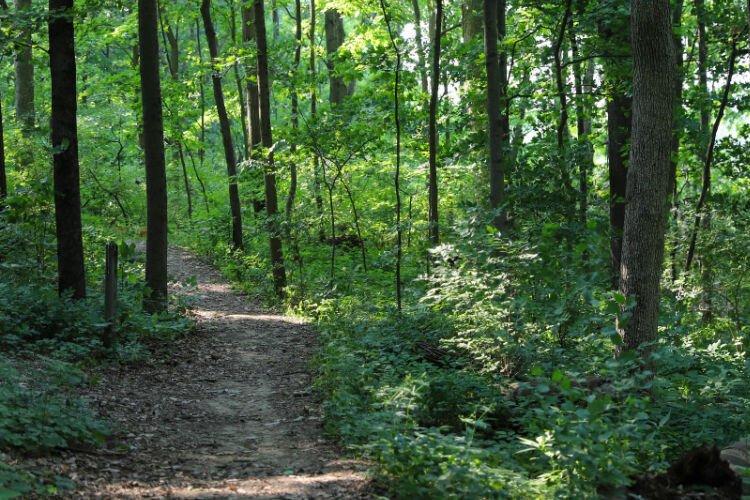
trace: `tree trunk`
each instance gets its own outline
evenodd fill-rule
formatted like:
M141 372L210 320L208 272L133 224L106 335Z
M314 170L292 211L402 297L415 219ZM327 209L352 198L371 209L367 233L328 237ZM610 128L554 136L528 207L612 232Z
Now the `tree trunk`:
M632 125L632 99L626 91L632 79L632 72L628 71L632 57L629 35L630 29L630 20L626 15L600 21L599 31L602 39L613 54L619 58L615 61L605 60L605 74L610 91L606 101L607 121L607 148L609 189L610 257L611 287L616 290L619 286L622 241L625 213L625 201L627 185L627 163Z
M672 37L669 0L632 0L631 29L633 57L633 108L632 141L627 183L626 205L621 267L620 292L636 302L627 321L618 322L618 331L624 341L620 351L637 348L640 344L656 339L660 293L660 281L664 248L664 239L666 194L671 157L673 100L676 63Z
M238 98L240 110L240 116L239 121L241 125L241 129L243 142L242 153L243 159L250 156L251 149L250 138L249 134L247 117L248 111L240 73L240 63L238 59L233 66L233 71L238 94ZM230 10L230 32L232 43L237 47L237 29L236 16L237 14L234 1L230 0L229 4Z
M286 276L283 257L282 245L276 215L278 211L278 205L276 187L276 180L274 172L272 147L273 143L270 109L270 87L268 63L268 53L265 20L264 4L263 0L256 0L254 8L257 45L258 90L260 107L260 124L262 143L268 152L268 164L265 171L264 181L265 187L266 206L270 236L270 249L273 272L274 289L277 296L282 297L286 286Z
M23 129L27 132L33 129L35 125L35 107L34 98L35 94L34 71L32 52L32 35L31 18L32 0L16 0L15 4L17 13L29 18L23 20L25 24L19 35L15 57L15 98L16 116Z
M2 102L2 93L0 93L0 211L5 208L5 203L8 193L6 171L4 137Z
M417 49L417 54L420 77L421 90L424 94L428 94L428 87L427 70L425 60L425 52L424 43L422 38L421 15L419 0L412 0L412 4L415 20L415 34Z
M565 74L562 61L563 47L566 32L572 12L572 0L565 0L563 17L553 51L555 76L560 110L559 121L557 127L557 141L558 165L565 193L565 210L568 224L573 223L575 198L571 177L567 164L568 156L569 131L568 120L569 115L566 86L567 75Z
M298 183L296 159L297 146L296 142L292 142L290 149L292 156L290 163L290 185L286 203L286 213L289 224L289 230L291 233L291 226L292 216ZM296 79L301 59L302 27L301 0L295 0L295 25L296 23L295 36L296 46L294 60L294 75ZM291 118L292 128L296 131L299 127L299 109L298 94L295 85L291 90Z
M432 49L431 91L429 109L429 204L429 219L428 223L429 229L429 238L432 245L438 245L440 241L439 232L439 206L437 168L437 153L439 138L437 127L437 119L439 91L441 40L443 9L442 0L436 0L436 8L435 12L436 26Z
M342 77L338 75L336 67L337 51L343 43L345 36L343 19L338 11L334 9L330 9L325 12L325 24L327 59L327 63L329 74L329 100L332 106L340 106L347 94L347 88Z
M674 283L677 279L677 246L676 242L679 237L679 224L677 176L681 137L684 127L684 113L682 107L683 83L684 49L680 31L682 23L683 0L675 0L673 15L673 38L676 54L677 71L675 81L675 98L674 125L672 148L672 158L668 190L668 195L671 202L673 217L672 223L675 243L673 243L670 257L671 263L671 278Z
M310 86L310 109L311 121L315 121L317 113L317 79L316 64L315 43L316 11L315 0L310 0L310 16L309 39L309 68L311 85ZM321 170L320 159L316 152L313 152L313 188L316 208L319 220L319 227L318 236L321 243L325 238L323 203L321 192Z
M143 115L144 149L146 172L147 202L146 282L151 291L150 296L144 300L144 309L153 313L165 311L167 306L167 195L163 123L160 82L157 9L156 0L139 0L138 5L141 86Z
M588 206L588 175L594 168L593 159L594 152L590 141L591 127L591 119L588 112L588 97L591 93L591 89L593 85L594 71L593 63L589 61L589 68L583 76L580 62L574 62L573 67L576 105L577 151L576 157L579 168L579 218L581 225L585 228ZM574 61L579 57L577 35L571 31L572 57Z
M202 0L201 7L201 15L203 20L206 37L213 68L212 73L213 90L218 114L229 180L229 195L232 223L232 248L238 250L244 249L242 230L241 210L236 172L236 159L230 125L225 104L220 73L217 67L219 58L217 37L213 25L210 11L211 7L211 0Z
M463 0L461 8L461 23L463 44L468 44L477 35L482 32L482 22L483 18L480 9L482 9L482 0Z
M498 11L498 0L484 0L484 18L485 24L484 31L485 59L487 78L487 98L489 161L490 187L490 206L493 211L493 225L499 229L503 228L505 221L505 214L500 212L504 198L504 153L502 145L501 106L502 91L501 86L500 67L497 47L498 33L497 27Z
M249 152L252 157L257 159L255 153L261 144L261 136L257 70L257 65L251 56L246 61L245 71L246 75L245 83L246 99L246 116L249 132ZM242 31L243 41L246 46L254 44L256 39L255 20L255 16L254 9L250 7L242 7ZM254 213L257 214L262 211L265 202L258 198L253 198ZM253 177L253 196L255 197L260 190L261 181L260 177Z
M29 137L35 126L35 93L34 70L32 46L32 29L31 18L32 0L15 0L17 14L29 17L23 20L25 24L19 35L16 45L15 58L15 102L16 118L21 127L25 138ZM33 163L34 156L33 145L25 143L19 155L19 168L24 169Z
M73 0L49 0L49 9L50 15L48 25L51 86L51 142L53 154L58 271L60 293L71 291L74 298L83 298L86 294L86 288L81 223L77 123L76 63L75 56L73 13Z

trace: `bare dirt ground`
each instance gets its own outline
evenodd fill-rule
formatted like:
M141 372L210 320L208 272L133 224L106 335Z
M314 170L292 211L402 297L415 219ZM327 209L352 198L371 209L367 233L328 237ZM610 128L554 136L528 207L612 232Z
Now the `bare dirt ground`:
M100 369L101 382L89 390L93 408L121 428L106 449L87 452L70 452L62 457L62 471L76 482L79 488L65 498L237 498L260 499L370 499L365 463L342 460L340 451L321 437L321 410L311 390L312 376L309 362L316 349L316 334L297 320L266 311L234 292L213 267L180 250L170 249L169 273L179 280L196 277L197 307L193 310L197 323L196 331L140 366L122 366Z

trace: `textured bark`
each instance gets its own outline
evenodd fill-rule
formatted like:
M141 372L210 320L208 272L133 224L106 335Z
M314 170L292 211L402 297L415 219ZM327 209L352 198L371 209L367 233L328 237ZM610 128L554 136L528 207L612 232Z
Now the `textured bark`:
M502 94L499 59L497 47L498 32L497 28L498 10L498 0L484 0L484 38L487 85L488 138L489 154L490 194L490 208L495 211L499 211L504 200L504 153L502 145L501 102ZM496 214L493 219L493 225L499 229L503 228L505 221L504 214Z
M73 19L73 0L49 0L50 15L48 27L51 86L51 143L53 150L54 188L59 288L60 293L71 291L74 298L83 298L86 294L86 286L81 225L77 122L76 68Z
M432 53L431 86L429 110L429 177L428 181L429 191L428 199L429 211L429 240L434 245L438 245L440 241L439 232L439 207L437 169L437 153L439 138L437 128L437 118L439 91L441 40L443 9L442 0L436 0L435 18L436 22L436 34L433 40Z
M664 248L664 241L666 194L671 156L674 81L676 70L669 0L632 0L631 30L633 57L633 109L632 142L628 172L625 220L622 251L620 292L636 302L627 321L617 325L623 341L622 350L633 349L656 338L660 295L660 281Z
M142 96L145 165L146 169L147 204L146 280L146 284L151 290L150 295L144 302L145 309L150 312L166 311L167 305L167 193L164 146L164 138L159 66L159 57L157 9L156 0L138 0L138 10L141 90Z
M424 43L422 38L421 15L419 0L412 0L412 4L415 20L415 35L417 48L418 68L420 75L420 83L421 89L424 94L427 94L429 90L428 85L427 70L425 60L425 52Z
M256 0L254 8L257 45L258 88L260 108L260 124L262 144L268 151L268 162L264 177L264 181L270 240L270 249L273 272L274 289L277 296L283 296L286 285L286 277L281 240L279 232L278 223L275 219L278 209L278 204L276 188L276 180L274 172L272 147L273 143L270 110L270 83L268 63L268 51L263 0Z
M218 115L229 180L229 196L232 224L232 245L234 249L243 249L243 243L241 211L236 172L236 158L230 124L224 100L221 77L218 68L213 68L212 75L213 91ZM217 37L213 25L211 15L211 0L202 0L201 7L201 12L212 65L216 65L219 57Z
M15 55L15 99L16 117L23 128L27 131L32 130L35 125L35 109L34 98L35 94L34 73L34 68L32 54L32 26L25 26L20 34ZM16 11L20 14L28 14L32 7L32 0L15 0ZM31 23L29 18L26 23Z
M325 26L327 59L327 63L329 74L329 100L331 104L337 106L341 104L347 95L347 88L342 77L337 74L336 63L337 52L345 38L343 19L337 10L332 9L325 12Z
M482 28L483 18L481 10L483 6L482 0L463 0L461 8L461 23L463 43L469 43L475 37L482 32Z
M610 51L619 58L615 61L605 60L605 72L609 90L606 103L607 119L607 147L609 191L610 247L611 282L613 290L619 287L620 268L622 249L622 238L625 214L625 201L627 185L627 161L629 154L629 141L631 136L632 116L632 100L625 90L633 75L623 73L623 62L633 60L629 35L630 27L630 19L626 16L603 20L599 26L600 35Z

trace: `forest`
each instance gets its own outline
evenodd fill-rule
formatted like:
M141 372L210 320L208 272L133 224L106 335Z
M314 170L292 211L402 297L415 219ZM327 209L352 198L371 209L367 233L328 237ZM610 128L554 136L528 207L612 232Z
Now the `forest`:
M0 0L0 498L654 498L750 498L750 109L750 0L101 0Z

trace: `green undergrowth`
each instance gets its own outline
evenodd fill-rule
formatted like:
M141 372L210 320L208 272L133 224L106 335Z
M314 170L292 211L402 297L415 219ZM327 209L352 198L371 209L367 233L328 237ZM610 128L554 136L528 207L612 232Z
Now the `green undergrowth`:
M57 296L54 243L48 212L28 213L12 207L0 216L0 353L0 450L0 498L57 493L73 486L70 481L26 464L29 459L45 457L70 447L101 445L109 431L109 425L97 417L80 395L82 385L96 383L96 378L88 376L88 368L104 363L136 363L148 358L152 344L168 342L190 330L191 324L182 314L185 299L174 299L169 313L150 315L144 313L140 304L147 290L143 282L143 257L125 235L89 221L84 231L88 298L74 301L68 296ZM116 343L110 348L104 346L104 333L108 325L103 316L103 295L104 249L108 241L119 242L118 314L116 318Z
M355 453L373 461L376 481L385 497L399 498L592 498L620 492L639 474L662 472L686 450L703 443L721 446L750 433L750 365L746 356L748 340L720 319L703 326L683 282L681 291L665 287L659 341L650 347L650 362L645 366L636 352L613 358L619 340L614 323L628 321L628 299L610 288L606 261L605 221L591 220L585 231L565 230L550 222L540 232L522 227L511 239L470 221L454 225L450 239L458 244L437 246L420 265L419 250L407 252L403 311L397 311L393 299L393 254L372 252L369 273L356 266L357 250L342 250L336 281L328 276L329 247L304 240L303 271L290 266L287 309L318 323L322 345L315 362L320 372L315 385L324 399L326 432ZM188 241L191 248L211 256L240 289L258 298L271 295L265 235L260 231L247 237L245 253L230 252L219 237Z

